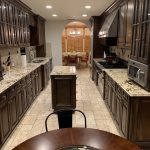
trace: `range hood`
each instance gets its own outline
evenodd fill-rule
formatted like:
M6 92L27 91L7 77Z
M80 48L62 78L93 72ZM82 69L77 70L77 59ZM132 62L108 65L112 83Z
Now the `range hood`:
M114 11L109 15L108 15L104 22L104 25L103 23L102 27L99 32L99 37L102 44L105 45L112 46L117 44L117 35L118 19L118 9Z

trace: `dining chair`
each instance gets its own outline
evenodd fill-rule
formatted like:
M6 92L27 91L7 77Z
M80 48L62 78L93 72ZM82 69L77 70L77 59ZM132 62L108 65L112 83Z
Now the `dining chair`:
M81 58L81 62L85 62L87 66L88 62L88 58L89 60L87 53L85 56L84 54Z
M72 65L70 64L77 65L77 55L68 55L68 64L69 64Z
M48 120L51 116L56 114L58 118L59 128L59 129L64 128L72 128L72 114L76 112L78 112L83 116L84 120L84 125L85 129L87 127L86 118L85 114L80 110L74 109L67 109L69 108L65 109L56 110L48 115L46 118L45 123L45 128L47 133L48 131Z

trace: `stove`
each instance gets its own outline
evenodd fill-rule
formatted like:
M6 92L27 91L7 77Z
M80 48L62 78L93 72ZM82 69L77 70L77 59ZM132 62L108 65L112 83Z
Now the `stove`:
M110 62L97 62L104 68L109 68L107 69L111 68L109 69L113 68L111 69L116 68L128 68L126 67L128 66L121 62L117 63L115 63L115 64Z

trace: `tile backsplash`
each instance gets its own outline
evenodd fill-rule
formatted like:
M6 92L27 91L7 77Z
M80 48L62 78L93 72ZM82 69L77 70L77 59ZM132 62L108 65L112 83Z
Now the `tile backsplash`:
M130 59L130 54L131 50L127 48L122 48L114 46L111 46L110 49L111 52L115 52L118 57L124 60L128 61L129 57Z
M0 48L1 62L2 64L6 62L9 55L9 51L10 53L11 59L11 63L13 63L15 67L20 67L21 65L21 59L20 48L16 47L18 48L14 47L10 47L12 48ZM32 46L30 47L26 47L25 50L26 48L26 52L27 62L31 62L36 56L36 47Z
M14 66L19 67L21 64L20 49L21 48L15 48L17 47L13 48L15 47L11 48L0 48L1 62L2 64L6 62L9 55L9 51L10 53L11 59L11 63L15 64L14 65Z

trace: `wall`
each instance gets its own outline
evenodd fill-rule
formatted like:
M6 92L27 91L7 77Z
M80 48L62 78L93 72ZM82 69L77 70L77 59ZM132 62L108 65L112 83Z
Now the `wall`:
M51 46L46 46L46 54L51 54L53 62L53 66L62 65L62 47L61 43L62 43L61 41L62 35L64 28L66 25L67 24L71 22L67 20L65 21L46 21L45 28L46 41L46 45L50 45ZM90 27L90 25L89 21L81 21L84 23L89 27ZM50 51L52 52L49 52Z

